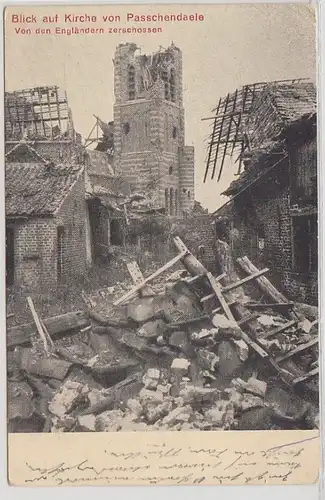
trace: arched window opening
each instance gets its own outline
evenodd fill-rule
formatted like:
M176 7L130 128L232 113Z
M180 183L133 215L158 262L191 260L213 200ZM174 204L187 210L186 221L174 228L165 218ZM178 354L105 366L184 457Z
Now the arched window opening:
M128 88L129 100L134 100L135 98L135 70L134 66L130 65L128 68Z
M174 69L171 69L170 76L170 98L172 102L175 102L176 95L175 94L175 73Z
M165 190L165 212L168 216L169 212L169 191L167 187Z
M172 175L173 171L173 166L170 166L169 169L169 175Z
M179 200L178 189L175 189L175 215L178 215L179 211Z
M165 99L168 100L170 99L169 89L169 85L168 76L167 70L163 70L161 74L161 77L164 82L165 88Z
M174 215L174 189L172 188L170 188L170 215Z
M175 140L177 137L177 128L178 127L174 126L172 131L172 135Z
M188 199L190 199L191 195L190 191L188 191L187 194Z
M121 225L118 220L114 219L113 219L111 220L110 221L110 241L111 245L117 246L121 246L123 243L123 233Z
M129 134L130 130L130 124L127 122L123 124L123 127L125 135Z

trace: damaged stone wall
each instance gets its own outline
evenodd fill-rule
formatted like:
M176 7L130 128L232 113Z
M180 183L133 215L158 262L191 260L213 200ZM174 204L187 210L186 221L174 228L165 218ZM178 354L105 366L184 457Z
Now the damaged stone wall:
M180 215L191 208L194 202L194 147L184 146L184 113L182 95L182 55L180 50L173 45L164 51L159 51L152 56L136 55L137 48L136 44L122 44L117 47L114 62L115 103L114 108L114 155L115 171L124 175L136 190L149 192L155 206L166 207L166 212L171 215Z
M128 225L124 225L125 235L125 248L130 250L137 247L141 252L139 265L148 262L165 262L175 256L175 247L173 241L174 236L179 236L189 248L192 253L199 257L209 271L214 272L216 269L216 261L214 252L215 230L213 220L210 215L206 214L205 215L182 218L170 218L162 216L154 216L145 218L143 221L133 221Z
M64 250L64 273L68 281L73 277L84 276L87 267L86 246L86 217L85 194L85 179L83 174L76 182L70 194L65 200L57 214L56 221L57 226L62 225L65 229L66 236Z
M255 187L235 200L231 209L231 213L228 217L227 230L228 236L232 230L230 242L235 257L241 257L246 255L259 267L269 266L272 280L289 298L317 305L317 273L308 273L308 276L295 272L293 268L292 219L290 211L290 189L286 170L284 167L272 180Z

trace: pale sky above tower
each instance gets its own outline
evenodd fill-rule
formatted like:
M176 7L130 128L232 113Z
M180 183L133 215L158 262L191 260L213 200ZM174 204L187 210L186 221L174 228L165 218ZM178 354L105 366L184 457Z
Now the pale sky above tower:
M94 114L107 121L112 120L114 99L113 88L113 59L116 46L120 43L135 42L141 49L142 53L151 53L162 47L166 48L173 41L183 52L183 79L186 135L186 144L195 146L196 188L196 199L212 212L228 200L220 194L234 178L230 161L225 167L225 174L219 183L209 179L203 185L207 140L212 121L202 121L203 118L212 116L211 110L215 107L220 97L235 90L239 86L256 82L295 78L316 78L315 34L314 15L310 6L289 4L257 5L197 5L121 6L109 5L72 7L73 12L77 14L87 13L101 16L107 14L120 14L123 19L126 12L155 13L202 12L206 19L201 22L163 23L163 33L149 34L120 34L55 36L47 35L31 35L27 36L15 34L13 24L7 23L5 46L5 91L44 85L58 85L66 90L76 129L85 139L94 124ZM33 9L40 15L46 11L46 7ZM60 7L51 7L60 14ZM158 23L145 24L158 27ZM119 26L127 25L123 21ZM19 8L19 12L27 9Z

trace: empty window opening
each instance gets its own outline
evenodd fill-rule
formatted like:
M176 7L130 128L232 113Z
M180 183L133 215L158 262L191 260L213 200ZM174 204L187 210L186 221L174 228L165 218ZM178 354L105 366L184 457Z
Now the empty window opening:
M172 175L173 171L173 166L170 166L169 169L169 175Z
M167 187L165 190L165 213L168 214L169 214L169 191Z
M292 233L293 247L293 270L297 272L304 273L315 271L317 271L317 218L315 214L314 216L308 216L294 217L292 220L292 227L293 235Z
M64 240L65 230L63 226L58 226L57 229L57 278L59 282L62 278L64 273Z
M175 189L175 215L178 215L179 211L179 200L178 189Z
M188 200L189 199L191 198L191 194L189 190L187 193Z
M112 219L110 222L110 241L111 245L117 246L121 246L123 243L123 234L120 222L116 219Z
M130 125L127 121L123 126L124 132L125 135L129 134L130 130Z
M174 189L172 188L170 188L170 215L174 215Z
M169 86L168 75L167 70L163 70L161 74L161 77L165 84L165 99L168 100L170 99Z
M277 220L278 232L278 236L281 237L282 233L282 223L281 214L281 210L279 205L277 205Z
M171 69L170 76L170 97L171 101L175 102L175 73L174 69Z
M183 188L183 193L186 193L186 188Z
M173 128L172 135L175 140L177 137L177 128L175 125Z
M14 229L12 228L8 228L7 226L6 231L6 285L11 287L14 283L15 266L14 263L15 259L14 248Z
M135 98L135 70L134 66L130 65L128 68L128 86L129 100L134 100Z

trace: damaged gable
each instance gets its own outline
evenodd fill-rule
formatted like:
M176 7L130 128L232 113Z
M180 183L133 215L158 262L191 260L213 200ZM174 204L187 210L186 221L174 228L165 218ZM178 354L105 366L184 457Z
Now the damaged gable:
M281 134L301 120L308 120L314 117L316 113L316 89L315 84L307 79L297 79L299 80L257 83L245 86L219 100L213 119L213 127L208 148L208 154L204 182L210 173L212 179L217 175L218 182L221 177L226 157L233 157L237 154L236 162L239 162L238 174L240 174L242 164L248 156L250 163L262 154L272 152L273 148L278 147ZM231 185L235 186L237 180Z

